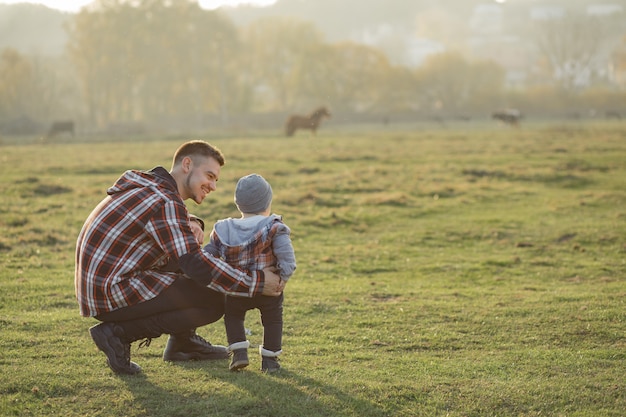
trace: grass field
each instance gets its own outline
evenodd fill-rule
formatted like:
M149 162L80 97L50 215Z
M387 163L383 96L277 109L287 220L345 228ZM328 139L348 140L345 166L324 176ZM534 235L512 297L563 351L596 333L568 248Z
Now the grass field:
M169 364L160 359L167 337L156 338L149 348L132 347L132 358L145 369L141 376L118 376L112 373L86 331L96 320L79 317L73 285L75 239L86 216L124 169L170 168L171 154L186 138L146 138L108 142L89 139L43 144L5 144L0 147L0 368L0 415L7 416L346 416L624 416L626 400L626 124L544 125L515 130L495 128L352 131L322 130L315 140L304 135L289 139L268 135L204 138L221 148L228 157L217 190L201 206L188 205L209 224L220 218L237 215L232 196L237 177L254 171L265 176L274 186L274 208L290 226L299 266L286 291L283 372L274 376L261 374L259 357L251 350L251 366L239 373L228 372L228 361ZM197 330L213 343L226 343L222 321ZM256 311L245 320L254 347L261 341L262 328Z

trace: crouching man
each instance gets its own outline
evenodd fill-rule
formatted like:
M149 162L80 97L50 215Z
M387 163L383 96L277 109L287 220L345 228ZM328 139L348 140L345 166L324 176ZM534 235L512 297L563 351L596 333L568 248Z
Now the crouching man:
M132 170L125 172L107 192L106 196L88 216L77 238L75 277L75 289L82 316L95 318L101 322L89 329L96 346L106 355L108 365L115 373L136 374L142 369L130 359L130 344L139 340L149 341L163 334L170 335L162 359L169 361L224 359L229 356L225 347L213 345L196 334L195 328L220 320L224 312L224 294L250 297L261 294L279 296L282 290L279 276L272 270L250 271L248 275L203 252L189 224L189 214L183 200L191 199L199 205L209 193L214 192L225 159L220 150L204 141L191 141L180 146L175 153L170 172L159 166L147 172ZM165 266L178 263L175 272Z

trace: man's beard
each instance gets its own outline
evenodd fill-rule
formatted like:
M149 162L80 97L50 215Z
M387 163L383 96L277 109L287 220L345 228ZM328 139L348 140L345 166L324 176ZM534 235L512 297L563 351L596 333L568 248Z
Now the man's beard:
M191 171L187 176L185 180L185 187L188 194L189 192L189 195L194 201L195 202L199 204L197 200L196 201L196 196L193 191L191 185L191 175L192 177Z

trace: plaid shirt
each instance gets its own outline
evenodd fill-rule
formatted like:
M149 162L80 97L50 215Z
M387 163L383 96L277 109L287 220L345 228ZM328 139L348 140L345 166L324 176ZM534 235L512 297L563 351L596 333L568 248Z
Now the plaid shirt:
M284 224L280 216L273 214L250 228L241 227L241 219L225 219L216 223L211 233L209 242L204 248L208 253L221 258L230 265L243 271L252 271L274 266L278 268L281 279L287 281L291 276L296 268L296 263L294 251L290 238L290 228Z
M207 255L201 250L188 223L188 211L178 192L176 182L164 168L158 167L149 172L128 171L107 191L108 195L92 212L83 226L77 240L75 276L75 289L82 316L94 316L152 299L178 279L197 279L212 289L231 295L254 296L261 292L263 287L263 273L252 272L252 277L234 269L223 261ZM170 259L177 260L186 253L192 256L195 270L183 269L187 277L179 272L166 272L161 269ZM201 271L204 275L199 278Z

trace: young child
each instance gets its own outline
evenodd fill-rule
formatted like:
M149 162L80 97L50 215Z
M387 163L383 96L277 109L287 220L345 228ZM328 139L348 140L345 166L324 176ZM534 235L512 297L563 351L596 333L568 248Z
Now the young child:
M212 255L223 259L232 266L243 271L260 270L269 266L276 266L282 282L286 282L291 276L296 268L294 249L291 243L289 227L283 223L281 215L271 214L272 187L261 175L251 174L238 179L234 199L242 217L237 219L229 218L216 222L210 236L209 243L203 248ZM250 345L246 338L244 324L246 311L256 308L260 310L264 330L263 343L259 348L262 359L262 371L270 373L278 371L280 367L277 358L282 352L282 332L283 320L282 316L284 293L277 297L266 296L262 295L250 298L227 296L226 300L224 321L229 345L228 348L232 355L229 367L230 371L237 371L249 365L247 350Z

